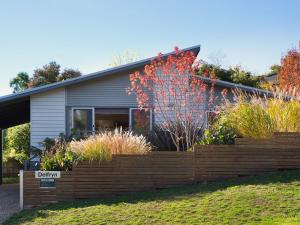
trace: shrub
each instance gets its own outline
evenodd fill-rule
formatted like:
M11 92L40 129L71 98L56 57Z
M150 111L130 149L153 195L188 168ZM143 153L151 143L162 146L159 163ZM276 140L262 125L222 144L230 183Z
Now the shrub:
M159 126L158 126L155 124L153 124L153 127L148 138L151 143L156 151L176 151L176 147L174 144L170 133Z
M221 117L227 121L229 126L240 136L244 137L259 138L268 138L272 136L274 132L300 132L300 102L298 97L287 97L285 92L276 93L274 98L261 97L256 95L246 95L239 92L235 92L236 103L231 104L227 102L224 113ZM297 96L295 92L292 96Z
M72 169L72 164L76 161L77 157L75 153L71 151L69 143L68 143L63 135L61 135L61 137L57 139L54 139L46 138L44 142L45 149L42 154L41 157L41 170L53 171L58 170L68 171Z
M234 144L234 141L237 136L237 135L231 127L225 122L219 121L217 119L217 122L213 124L210 128L206 129L200 141L199 140L199 144L203 145L216 144Z
M90 136L90 137L84 140L76 141L72 141L70 144L72 152L73 152L78 156L78 160L85 161L107 161L111 160L113 154L144 154L151 151L151 146L142 135L134 135L132 132L124 131L121 129L116 129L112 131L103 132L94 136Z
M28 124L25 124L17 126L5 130L4 135L4 141L3 145L4 149L4 161L8 160L9 159L14 159L18 161L19 163L23 165L24 161L28 159L29 158L30 146L30 125Z

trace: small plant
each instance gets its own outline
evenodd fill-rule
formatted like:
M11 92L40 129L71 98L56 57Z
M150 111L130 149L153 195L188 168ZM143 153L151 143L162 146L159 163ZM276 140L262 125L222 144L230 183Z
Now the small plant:
M233 129L232 129L225 123L221 123L218 121L209 128L205 130L203 136L199 142L199 144L203 145L216 144L234 144L234 141L237 136Z
M70 144L71 149L74 154L78 156L78 161L108 161L112 159L112 155L119 154L144 154L151 151L151 145L147 141L145 137L141 135L134 135L132 132L124 131L121 129L116 129L113 131L106 131L94 136L90 136L90 137L84 140L76 141L72 141Z

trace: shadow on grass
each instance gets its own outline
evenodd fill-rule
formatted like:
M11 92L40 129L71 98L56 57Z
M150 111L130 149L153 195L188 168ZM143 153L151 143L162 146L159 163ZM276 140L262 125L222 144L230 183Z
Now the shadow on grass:
M53 211L60 210L65 210L95 206L100 204L109 206L121 203L143 203L154 201L162 201L166 200L170 201L175 200L189 198L192 194L201 197L216 191L221 191L234 186L255 185L262 185L284 183L289 183L297 181L300 181L300 170L293 170L289 171L283 171L261 175L237 178L224 181L220 181L182 186L173 188L163 189L155 191L141 192L132 194L123 195L107 198L88 200L78 200L48 205L47 207L30 210L26 210L17 214L8 221L7 225L16 223L9 223L9 221L24 221L29 222L35 217L47 218L48 214L45 210L49 210Z

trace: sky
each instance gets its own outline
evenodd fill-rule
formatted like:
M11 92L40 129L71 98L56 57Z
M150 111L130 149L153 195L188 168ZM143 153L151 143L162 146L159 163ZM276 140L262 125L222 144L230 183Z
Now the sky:
M271 65L280 63L280 59L287 50L298 45L300 38L300 18L299 14L300 0L194 0L80 0L28 0L24 1L12 0L0 1L0 95L10 94L12 90L9 86L9 81L20 72L27 72L31 75L35 69L43 66L51 61L55 61L65 68L79 69L83 74L99 71L107 67L115 55L121 54L127 50L138 53L142 58L154 56L159 52L165 53L173 50L175 46L182 48L200 44L201 50L198 57L212 63L218 62L224 67L239 65L256 74L266 73Z

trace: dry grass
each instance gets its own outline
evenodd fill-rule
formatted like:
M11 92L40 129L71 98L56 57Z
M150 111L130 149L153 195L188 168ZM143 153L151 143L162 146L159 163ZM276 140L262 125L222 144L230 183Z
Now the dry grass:
M72 151L79 157L79 160L86 161L108 161L112 159L112 155L121 154L144 154L151 151L151 145L147 141L142 135L135 135L131 132L120 129L116 129L113 131L107 131L80 141L75 141L71 142L70 146Z

